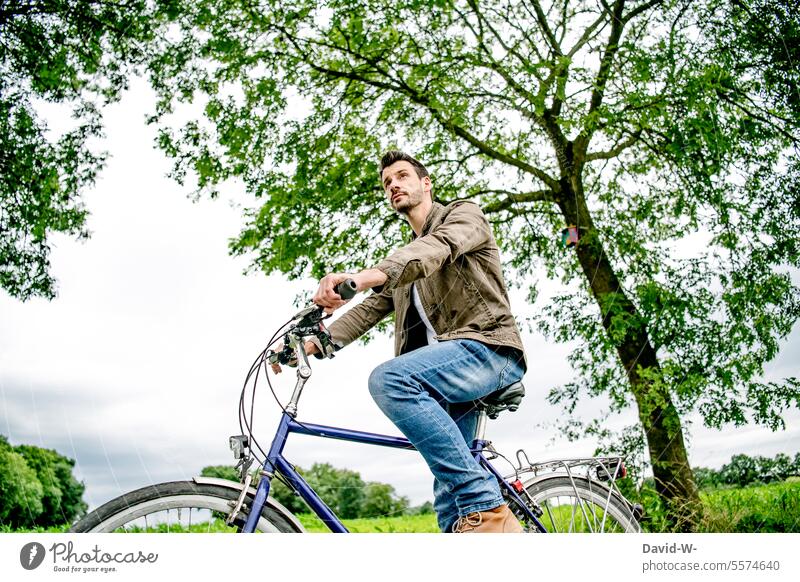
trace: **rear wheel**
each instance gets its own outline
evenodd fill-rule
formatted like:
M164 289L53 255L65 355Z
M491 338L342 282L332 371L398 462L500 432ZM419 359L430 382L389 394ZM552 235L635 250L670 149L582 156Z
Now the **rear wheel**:
M218 485L188 481L180 481L153 485L128 493L110 501L85 516L71 528L70 532L116 532L199 533L234 533L241 530L247 518L247 511L253 498L249 493L233 526L226 525L225 519L235 505L240 493L237 489ZM264 506L256 530L262 532L289 533L302 531L301 527L281 512L269 505Z
M549 533L639 533L641 529L629 506L623 498L603 484L585 478L560 475L538 479L526 484L526 490L543 512L539 519ZM531 531L536 531L533 526L525 528Z

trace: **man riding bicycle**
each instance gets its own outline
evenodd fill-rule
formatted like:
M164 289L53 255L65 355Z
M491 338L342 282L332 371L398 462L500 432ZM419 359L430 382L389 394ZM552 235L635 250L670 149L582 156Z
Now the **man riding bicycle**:
M329 314L346 303L335 291L336 285L351 277L360 291L371 288L374 292L328 327L336 350L360 337L391 312L395 312L395 357L374 369L369 378L369 388L375 402L424 457L434 476L434 505L441 530L462 533L523 532L519 522L504 503L496 479L477 464L469 449L479 414L473 402L523 378L526 367L522 341L511 311L501 268L499 252L489 224L478 205L470 201L456 201L445 206L433 200L431 179L425 167L412 157L400 151L389 151L381 158L381 179L389 204L408 221L413 231L412 241L388 256L373 268L356 273L331 273L322 278L313 300ZM323 347L316 338L305 343L305 353L322 356Z

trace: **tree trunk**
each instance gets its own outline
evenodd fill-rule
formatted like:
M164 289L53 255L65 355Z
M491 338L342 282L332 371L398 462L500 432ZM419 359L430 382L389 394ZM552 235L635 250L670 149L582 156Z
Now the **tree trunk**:
M581 180L574 172L572 177L561 179L561 194L558 198L558 204L567 224L580 226L580 238L576 253L583 272L590 284L591 291L600 308L606 332L611 328L613 314L623 315L628 323L626 335L616 343L617 353L627 373L631 389L637 404L639 417L645 432L657 491L666 504L671 527L678 531L691 531L698 522L701 508L699 494L689 463L681 428L681 422L667 386L660 380L660 368L655 351L650 343L645 325L635 306L626 295L599 239L584 199Z

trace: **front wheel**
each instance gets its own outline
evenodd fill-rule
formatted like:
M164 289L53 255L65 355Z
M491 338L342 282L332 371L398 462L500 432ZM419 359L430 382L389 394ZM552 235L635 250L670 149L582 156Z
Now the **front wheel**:
M126 494L112 500L86 515L71 528L71 532L221 533L241 531L247 517L247 509L252 501L252 493L248 494L242 510L232 526L226 525L225 518L236 504L240 491L230 485L189 481L179 481L148 486ZM264 507L257 525L257 532L302 532L302 526L281 506L271 500Z
M639 533L641 529L630 507L624 499L604 484L581 477L570 477L566 475L554 475L534 479L525 484L526 491L543 512L539 519L549 533ZM534 527L528 527L528 531L534 531Z

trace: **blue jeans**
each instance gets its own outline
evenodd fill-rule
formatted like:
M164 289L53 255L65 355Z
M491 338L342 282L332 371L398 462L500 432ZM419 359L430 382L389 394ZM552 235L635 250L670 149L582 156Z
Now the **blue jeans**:
M380 365L369 376L369 389L378 406L420 452L434 475L434 505L441 531L448 531L459 516L496 507L502 504L503 500L495 478L479 465L470 451L478 417L473 401L521 379L525 371L521 353L513 348L490 346L474 340L458 339L432 344L402 355Z

